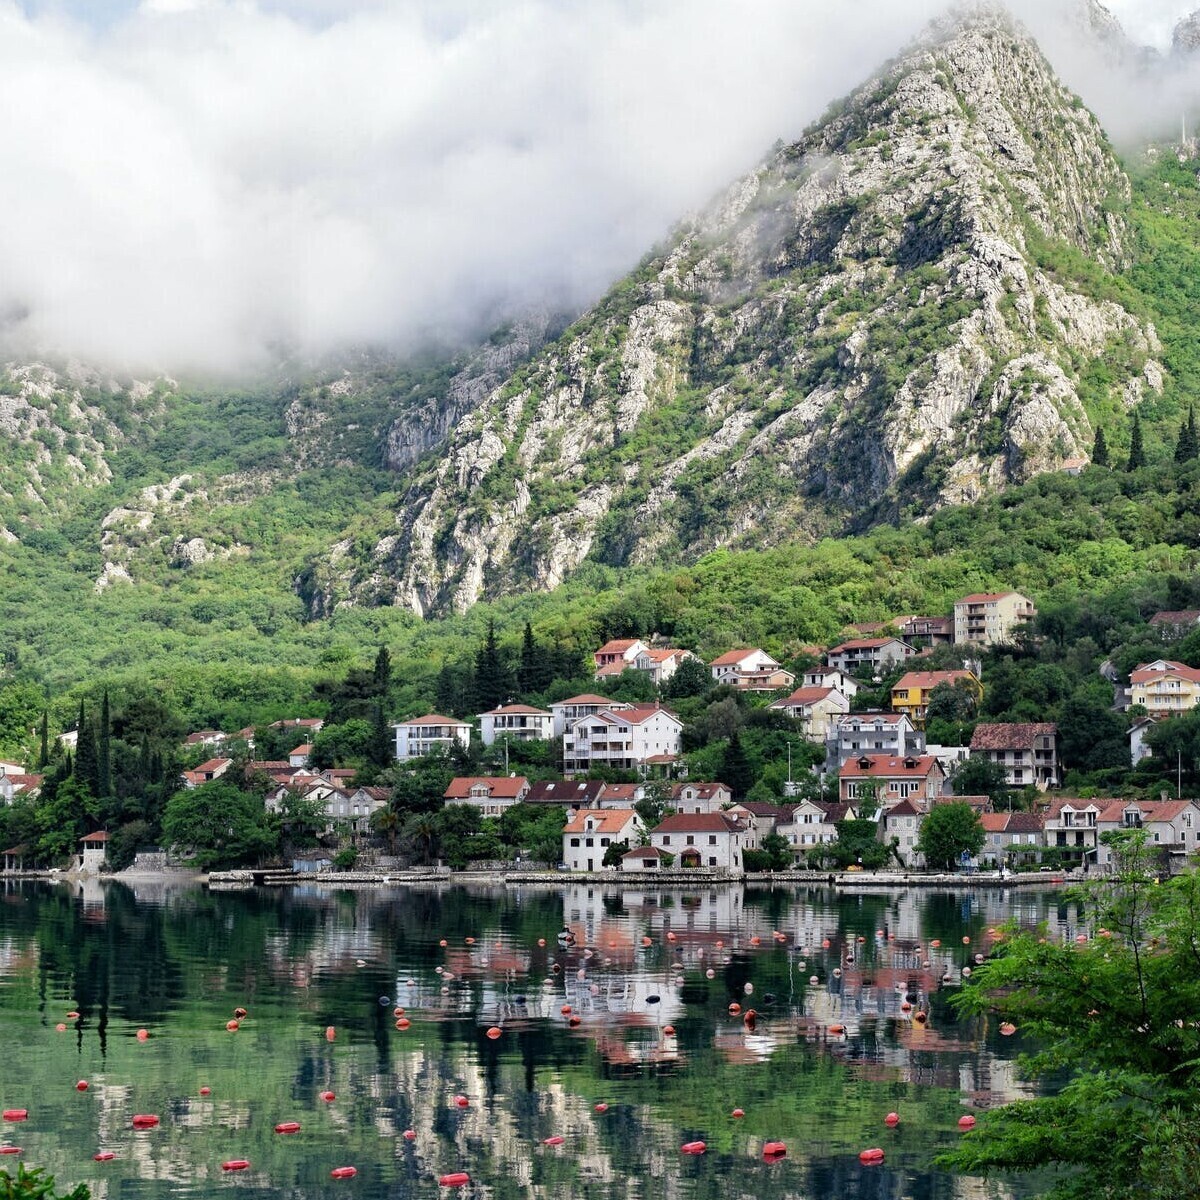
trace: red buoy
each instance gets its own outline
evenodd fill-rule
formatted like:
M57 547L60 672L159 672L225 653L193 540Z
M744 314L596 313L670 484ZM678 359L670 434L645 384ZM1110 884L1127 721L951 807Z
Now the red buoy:
M64 1023L57 1023L55 1027L56 1032L62 1033L66 1031L67 1027Z
M27 1109L8 1109L3 1111L2 1116L4 1121L15 1122L25 1121L28 1117L28 1113Z
M211 1093L211 1088L207 1086L201 1086L199 1090L199 1096L209 1096Z
M568 1019L568 1026L575 1029L581 1025L581 1019L578 1015L572 1014Z
M137 1029L136 1036L137 1040L144 1042L149 1039L149 1032L143 1028Z
M454 1104L458 1107L464 1109L469 1107L469 1099L464 1095L456 1095L454 1098Z
M860 1152L859 1157L861 1163L865 1165L878 1165L884 1161L884 1151L880 1148L870 1148Z
M111 1151L101 1151L92 1156L95 1162L104 1162L113 1161L116 1157L115 1153Z
M248 1160L242 1159L226 1160L221 1163L221 1169L227 1172L244 1170L249 1168L250 1164Z
M240 1027L239 1021L235 1019L232 1019L227 1022L225 1027L227 1031L234 1032L238 1031Z
M68 1019L78 1019L81 1014L77 1011L71 1011L66 1014Z
M889 1112L885 1117L884 1122L886 1126L894 1128L900 1123L900 1118L898 1113L894 1112Z
M401 1017L396 1021L395 1026L397 1030L406 1030L411 1026L411 1021L406 1017Z
M243 1007L236 1007L232 1016L240 1020L248 1016L248 1011Z
M785 1156L787 1151L785 1142L779 1141L771 1141L765 1143L763 1147L763 1157L768 1160L781 1158Z
M136 1129L148 1129L153 1128L159 1125L160 1121L159 1116L151 1114L135 1114L132 1119L132 1126Z
M332 1091L326 1091L320 1092L319 1096L321 1100L327 1103L333 1102L336 1098L336 1094Z
M486 1037L492 1040L498 1040L502 1035L502 1031L499 1027L493 1026L486 1031Z
M22 1153L22 1148L20 1147L8 1145L0 1145L0 1155L16 1155Z
M731 1113L731 1117L737 1119L744 1118L745 1114L743 1109L739 1108L734 1108Z
M964 1115L958 1119L958 1127L963 1130L969 1130L975 1127L976 1123L976 1118L971 1115Z
M598 1113L603 1113L607 1111L609 1106L605 1102L600 1102L594 1105L594 1110Z
M415 1130L409 1129L404 1130L402 1135L405 1140L411 1141L415 1140L416 1136Z
M681 1147L681 1153L692 1155L703 1155L706 1151L707 1147L705 1142L697 1140L692 1142L684 1143Z
M300 1131L301 1127L300 1123L295 1121L290 1121L277 1124L273 1130L278 1134L283 1134L287 1135L294 1134Z
M330 1173L331 1178L336 1179L340 1179L353 1178L357 1173L357 1169L352 1166L344 1166L333 1168Z
M439 1179L439 1185L443 1187L460 1187L465 1185L470 1182L470 1175L466 1172L454 1172L442 1175Z
M86 1092L89 1087L88 1081L80 1079L75 1085L75 1089L80 1092Z
M559 1146L563 1144L565 1139L560 1135L554 1135L543 1139L543 1144L547 1146Z
M325 1039L329 1042L335 1041L336 1037L336 1029L333 1025L325 1028Z

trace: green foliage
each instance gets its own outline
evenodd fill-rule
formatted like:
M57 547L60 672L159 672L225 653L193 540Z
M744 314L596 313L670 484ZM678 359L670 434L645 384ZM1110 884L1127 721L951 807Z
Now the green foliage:
M1013 792L1007 781L1005 769L1002 765L982 755L973 755L957 768L951 780L951 785L955 795L966 796L987 796L991 798L994 807L1001 811L1011 809L1013 805Z
M948 870L957 865L963 852L974 858L984 846L985 837L983 827L973 809L967 804L954 802L934 805L922 821L915 848L923 855L928 865L935 869Z
M43 1168L27 1168L22 1164L18 1164L15 1177L6 1170L0 1170L0 1200L91 1200L91 1191L85 1184L79 1184L68 1192L57 1192L54 1176L47 1174Z
M878 870L886 866L891 856L890 850L879 842L877 835L878 827L875 821L864 819L842 820L837 823L837 838L828 848L827 855L840 867L844 868L854 865L860 865L869 870Z
M176 793L167 804L162 823L163 835L168 845L189 858L199 869L214 869L257 863L276 854L279 848L279 835L268 820L261 795L247 792L221 778L198 787Z

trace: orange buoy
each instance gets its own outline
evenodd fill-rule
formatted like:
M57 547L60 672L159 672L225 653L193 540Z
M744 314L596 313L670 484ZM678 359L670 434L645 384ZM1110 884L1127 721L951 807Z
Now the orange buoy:
M577 1015L572 1014L568 1019L568 1024L570 1028L578 1028L581 1024L581 1018Z
M751 946L761 946L761 939L758 935L753 935L749 940Z
M470 1175L466 1172L455 1172L442 1175L439 1179L439 1185L443 1187L460 1187L465 1185L470 1182Z
M933 948L940 948L942 942L938 939L932 939L929 944Z
M296 1121L289 1121L280 1123L275 1125L274 1130L277 1134L282 1134L287 1135L294 1134L300 1131L301 1127L300 1123Z
M199 1096L209 1096L211 1093L211 1088L207 1086L201 1086L199 1089Z
M238 1031L240 1027L239 1021L235 1019L231 1019L226 1023L225 1027L227 1031L234 1032Z
M736 1002L731 1002L728 1007L728 1012L732 1015L736 1015L740 1014L741 1010L740 1004Z
M703 1155L706 1151L707 1147L704 1141L697 1140L685 1143L680 1147L681 1153L692 1155Z
M734 1108L731 1113L731 1117L737 1119L744 1118L745 1114L743 1109L739 1108Z
M336 1098L336 1094L330 1090L326 1090L319 1093L319 1098L326 1103L332 1103Z
M502 1030L496 1026L491 1026L486 1032L487 1037L492 1040L498 1040L502 1035Z
M559 1146L563 1144L565 1140L563 1136L559 1135L553 1135L542 1140L545 1146Z
M672 931L668 931L666 935L666 941L673 943L677 940L677 935Z
M786 1156L786 1144L781 1141L769 1141L764 1144L763 1149L763 1155L764 1159L777 1159Z
M75 1085L75 1089L80 1092L86 1092L89 1087L88 1081L80 1079Z
M234 1159L232 1160L227 1160L221 1163L221 1169L226 1172L246 1170L250 1167L250 1161L243 1159Z
M844 1025L835 1023L830 1025L828 1028L829 1033L836 1036L840 1036L846 1032Z
M565 1004L561 1007L560 1011L562 1015L569 1015L572 1011L572 1006L569 1004Z
M539 938L537 942L538 947L544 948L546 946L546 942L544 938Z
M1085 944L1089 938L1084 934L1080 934L1076 936L1075 940L1077 944Z
M444 948L447 947L448 943L446 939L439 939L439 946Z
M667 1024L662 1028L663 1035L669 1037L675 1036L676 1031L674 1026L671 1024Z
M899 1114L895 1112L889 1112L885 1117L884 1122L886 1126L893 1128L897 1126L900 1122Z
M113 1161L116 1157L115 1153L111 1151L100 1151L93 1155L93 1160L97 1162L104 1162Z
M157 1115L151 1114L135 1114L132 1119L132 1126L136 1129L148 1129L153 1128L159 1125L160 1119Z
M1017 1027L1010 1022L1004 1022L999 1027L999 1031L1002 1036L1011 1036L1017 1032Z
M234 1009L233 1016L240 1020L248 1016L248 1011L243 1007L238 1007Z
M465 944L470 945L475 944L475 937L465 937Z
M0 1145L0 1155L16 1155L22 1153L22 1148L20 1147L9 1145Z
M900 1009L902 1012L909 1013L912 1009L912 1004L906 1000L901 1002Z
M594 1105L594 1110L598 1113L605 1113L608 1109L608 1103L600 1102Z
M653 943L652 939L647 936L643 936L641 940L641 945L644 947L650 947Z
M336 1038L336 1028L333 1026L326 1027L324 1036L327 1042L333 1042Z
M859 1156L860 1162L866 1165L878 1165L884 1161L884 1151L880 1148L870 1148L860 1152Z
M78 1019L80 1015L79 1011L71 1010L66 1015L67 1019L71 1020Z
M334 1179L340 1179L353 1178L357 1173L357 1169L351 1165L333 1168L330 1173L330 1177Z
M414 1141L417 1135L415 1131L411 1129L404 1130L402 1135L405 1140L410 1141Z
M408 1018L402 1017L395 1022L395 1028L398 1030L406 1030L410 1028L411 1022Z
M964 1115L958 1119L958 1127L963 1130L969 1130L975 1127L976 1119L973 1115Z
M397 1006L393 1008L393 1016L397 1018L404 1016L406 1011L403 1007Z
M919 1010L913 1014L913 1020L919 1024L923 1024L927 1022L928 1018L927 1014L923 1011Z
M137 1040L141 1041L145 1041L149 1039L149 1032L143 1028L137 1029L136 1036Z
M456 1095L454 1098L454 1104L458 1107L462 1109L469 1107L469 1099L464 1095Z
M810 986L819 986L819 979L817 975L813 975L809 977L809 982Z
M62 1023L58 1023L55 1027L56 1032L65 1032L67 1028L66 1024Z
M964 935L961 940L963 945L969 945L971 941L970 937Z

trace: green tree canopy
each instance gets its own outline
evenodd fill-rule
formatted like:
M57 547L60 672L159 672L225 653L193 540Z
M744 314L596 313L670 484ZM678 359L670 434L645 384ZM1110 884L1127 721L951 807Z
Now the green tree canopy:
M962 854L977 855L984 845L985 833L981 823L972 808L963 802L935 804L922 821L915 848L924 856L928 865L936 869L951 869L959 862Z
M164 837L168 845L185 854L190 854L195 865L203 869L226 867L258 862L278 852L279 837L266 812L262 796L243 791L232 783L219 778L199 787L178 792L168 801L162 823Z

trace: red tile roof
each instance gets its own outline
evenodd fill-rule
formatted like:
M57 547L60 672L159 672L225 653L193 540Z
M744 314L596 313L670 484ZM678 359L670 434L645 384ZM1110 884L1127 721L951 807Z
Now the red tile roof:
M898 637L885 637L883 638L866 638L850 639L843 642L829 651L830 656L847 650L880 648L885 645L896 642L903 644Z
M505 777L454 777L444 792L444 798L448 800L461 800L469 798L474 787L482 786L488 789L488 797L496 799L515 799L530 786L526 777Z
M656 833L685 833L740 832L748 827L723 813L700 813L698 814L675 814L667 817L651 832Z
M576 834L590 832L611 835L621 833L626 825L637 816L633 809L582 809L576 813L563 829L564 834ZM590 830L588 826L589 820L592 824Z
M969 603L973 604L994 601L1018 594L1009 590L1008 592L992 593L977 593L966 596L957 601L958 604L964 604Z
M933 756L911 756L901 757L884 754L875 754L849 759L841 768L839 774L841 778L924 778L940 766Z
M804 687L797 690L784 699L773 702L769 707L773 708L797 707L815 704L832 694L837 689L825 687Z
M481 715L536 715L546 717L552 716L549 712L527 705L516 704L509 704L492 709Z
M1173 674L1193 682L1200 682L1200 671L1173 660L1155 660L1163 664L1161 669L1152 669L1153 664L1139 664L1131 674L1131 683L1146 683Z
M978 682L974 674L966 670L945 670L941 671L908 672L897 681L892 690L914 688L929 690L943 683L953 686L956 681L961 680Z
M1185 610L1171 611L1158 611L1149 618L1149 625L1166 625L1179 626L1200 623L1200 610Z
M552 780L534 782L526 799L526 803L551 803L567 805L597 803L605 792L607 787L602 781L592 780Z
M611 654L624 654L641 642L641 639L615 639L608 642L595 652L596 656Z
M976 726L970 744L970 750L993 750L1030 749L1035 738L1043 736L1054 737L1057 733L1056 723L1004 723L982 724Z
M552 704L550 708L558 708L568 706L611 706L618 703L607 698L593 694L581 694Z
M425 716L398 722L397 724L403 726L436 726L440 725L463 726L467 723L436 714Z

